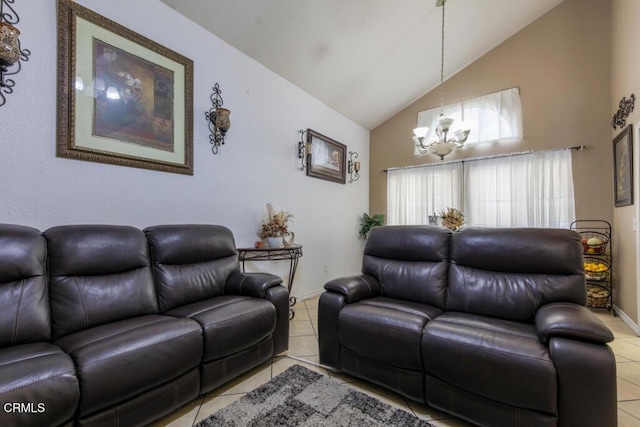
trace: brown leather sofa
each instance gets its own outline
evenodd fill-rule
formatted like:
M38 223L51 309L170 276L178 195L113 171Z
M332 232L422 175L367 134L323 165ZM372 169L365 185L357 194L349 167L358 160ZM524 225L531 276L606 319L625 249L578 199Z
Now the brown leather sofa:
M143 231L132 227L109 225L83 225L54 227L42 233L36 229L14 225L0 225L0 394L3 407L0 411L0 425L22 426L97 425L140 426L160 417L258 365L288 348L288 292L277 276L258 273L240 273L233 235L227 228L211 225L173 225L150 227Z
M454 233L442 228L427 226L389 226L372 229L365 245L362 274L328 281L319 302L319 331L320 361L348 374L388 388L414 401L423 403L481 426L617 426L616 369L614 356L607 343L613 340L612 332L586 308L586 289L580 239L574 231L557 229L515 229L466 228Z

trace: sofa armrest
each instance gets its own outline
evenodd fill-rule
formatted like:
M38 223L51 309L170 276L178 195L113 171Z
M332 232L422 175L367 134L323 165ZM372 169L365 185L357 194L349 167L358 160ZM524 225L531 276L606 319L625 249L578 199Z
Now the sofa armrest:
M378 281L372 276L365 274L339 278L327 282L324 287L326 291L338 293L344 296L347 303L355 302L367 298L378 296L380 291L380 286Z
M549 353L557 374L558 426L617 426L617 411L616 361L612 350L608 345L558 337L551 337L549 341Z
M282 284L282 279L276 275L265 273L244 273L236 272L229 276L225 284L224 290L225 294L240 295L263 298L268 288Z
M276 326L272 336L273 338L273 354L274 356L288 350L290 320L289 322L289 293L286 286L272 286L265 291L265 298L273 304L276 310Z
M614 337L610 330L591 312L586 307L572 303L551 303L542 307L536 312L535 319L535 324L538 336L540 340L543 344L547 344L552 337L561 337L575 339L600 344L604 344L613 341Z

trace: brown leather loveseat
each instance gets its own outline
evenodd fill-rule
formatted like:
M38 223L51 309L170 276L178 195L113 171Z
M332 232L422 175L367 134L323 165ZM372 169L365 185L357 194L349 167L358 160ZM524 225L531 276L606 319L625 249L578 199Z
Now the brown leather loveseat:
M319 331L320 361L341 371L388 388L414 401L424 403L482 426L617 426L616 369L614 356L607 342L614 340L611 331L585 307L586 289L580 239L574 231L557 229L496 229L468 228L452 233L442 228L427 226L389 226L372 229L366 242L361 275L333 280L327 283L319 302Z
M18 225L0 225L0 401L0 426L102 425L139 426L158 418L260 364L288 348L288 292L277 276L258 273L240 274L234 239L228 228L212 225L171 225L151 227L143 231L133 227L110 225L83 225L54 227L44 232Z

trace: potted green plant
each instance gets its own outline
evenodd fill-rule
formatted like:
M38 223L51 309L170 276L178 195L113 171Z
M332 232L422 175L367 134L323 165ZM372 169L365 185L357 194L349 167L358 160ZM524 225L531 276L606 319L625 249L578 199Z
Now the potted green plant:
M366 213L364 213L361 220L360 229L359 234L361 238L366 239L368 233L372 228L376 226L380 226L384 225L385 219L385 214L375 214L371 216Z
M268 243L269 247L276 248L282 247L285 243L289 245L293 243L293 232L290 232L288 228L288 224L294 214L281 210L277 212L269 202L266 206L266 215L263 221L260 232L260 237ZM291 239L287 242L284 237L291 235Z

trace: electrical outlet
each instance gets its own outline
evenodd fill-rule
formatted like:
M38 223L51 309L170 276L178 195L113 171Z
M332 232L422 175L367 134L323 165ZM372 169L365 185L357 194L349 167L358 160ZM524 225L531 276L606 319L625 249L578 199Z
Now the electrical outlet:
M324 273L328 273L329 269L329 266L326 262L324 265Z
M637 231L637 218L635 217L633 217L632 222L632 229L633 231Z

